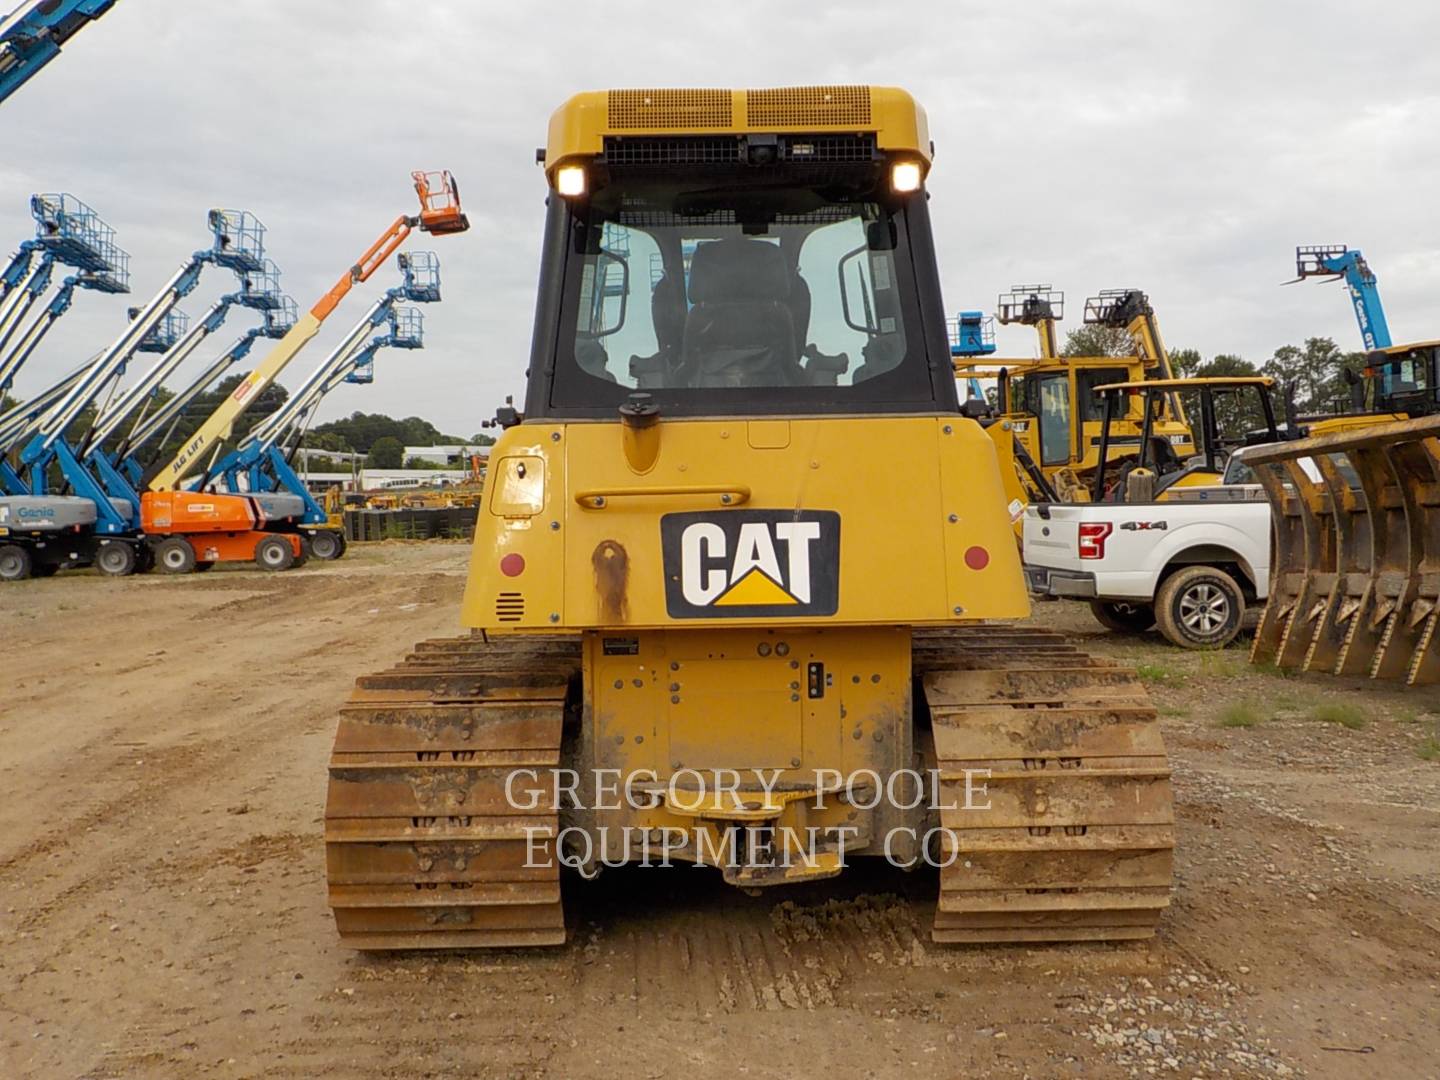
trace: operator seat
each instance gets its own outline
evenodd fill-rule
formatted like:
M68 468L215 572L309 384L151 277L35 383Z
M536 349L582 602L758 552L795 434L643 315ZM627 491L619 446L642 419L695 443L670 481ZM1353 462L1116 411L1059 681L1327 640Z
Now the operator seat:
M630 359L630 374L638 389L655 389L675 385L674 376L679 360L684 334L686 308L683 287L673 280L669 274L662 274L652 287L651 306L652 325L658 349L653 355L644 357L632 355Z
M763 241L741 237L706 242L697 247L692 258L689 282L690 310L686 316L678 384L693 387L766 387L803 385L808 381L800 365L795 320L790 304L793 278L780 247Z

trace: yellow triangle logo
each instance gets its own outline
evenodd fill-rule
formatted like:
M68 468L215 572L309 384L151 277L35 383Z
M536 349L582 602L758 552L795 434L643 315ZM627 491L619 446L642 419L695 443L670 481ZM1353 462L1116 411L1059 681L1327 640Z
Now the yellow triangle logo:
M755 606L796 605L798 601L756 567L752 569L714 602L714 606Z

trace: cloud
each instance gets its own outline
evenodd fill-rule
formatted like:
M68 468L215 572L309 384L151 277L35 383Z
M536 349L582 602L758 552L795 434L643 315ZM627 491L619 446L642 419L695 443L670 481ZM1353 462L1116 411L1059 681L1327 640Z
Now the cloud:
M381 355L374 385L340 389L323 406L322 419L358 409L422 415L455 434L471 434L508 392L521 396L528 353L545 186L532 158L553 108L577 89L632 85L769 85L864 81L907 86L928 109L938 154L930 186L947 307L988 307L1012 282L1046 280L1070 292L1073 327L1085 295L1120 285L1148 290L1170 343L1264 360L1277 346L1320 333L1352 346L1357 335L1342 297L1310 285L1283 289L1295 243L1343 242L1362 247L1379 274L1396 336L1424 338L1440 271L1440 206L1432 195L1440 168L1440 69L1432 60L1440 9L1412 0L1362 9L1332 1L1171 5L1103 0L1037 3L789 4L748 1L703 7L624 2L577 6L376 0L254 0L241 4L122 0L0 111L0 238L12 246L31 234L25 199L34 190L68 190L96 206L134 256L134 297L85 296L20 378L19 392L34 393L120 331L125 304L150 296L188 252L206 243L205 211L214 204L247 208L263 219L287 289L307 308L396 214L410 209L409 169L448 167L460 178L475 230L433 245L443 263L445 302L427 309L427 348ZM293 386L365 309L356 297L282 380ZM213 271L183 307L198 316L231 283ZM1029 356L1034 338L1021 327L1001 330L1002 350ZM237 313L204 356L216 354L247 324ZM396 277L386 269L361 292L372 299Z

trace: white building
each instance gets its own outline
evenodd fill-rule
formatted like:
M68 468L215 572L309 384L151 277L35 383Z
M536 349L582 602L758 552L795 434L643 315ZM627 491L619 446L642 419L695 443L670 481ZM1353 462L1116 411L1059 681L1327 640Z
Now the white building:
M472 456L478 455L482 458L488 457L489 446L463 445L419 446L405 446L403 460L407 464L415 460L431 462L441 465L465 467Z

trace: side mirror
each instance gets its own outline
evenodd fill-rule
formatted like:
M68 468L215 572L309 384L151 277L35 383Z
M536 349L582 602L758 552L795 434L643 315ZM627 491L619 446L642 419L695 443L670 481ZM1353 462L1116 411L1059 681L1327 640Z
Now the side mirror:
M610 335L622 328L626 317L630 287L628 262L622 257L607 250L601 250L595 257L593 265L593 285L591 297L591 313L588 336L596 338Z
M871 301L869 284L866 279L863 263L856 261L869 250L864 245L847 253L839 260L838 267L839 286L843 321L852 329L873 337L877 334ZM861 309L865 323L857 322L852 307L850 290L853 285L858 288ZM852 264L854 265L853 283L849 272Z

